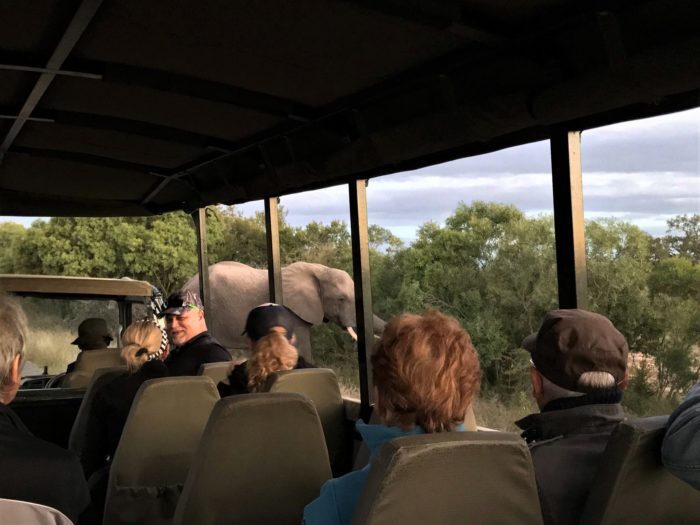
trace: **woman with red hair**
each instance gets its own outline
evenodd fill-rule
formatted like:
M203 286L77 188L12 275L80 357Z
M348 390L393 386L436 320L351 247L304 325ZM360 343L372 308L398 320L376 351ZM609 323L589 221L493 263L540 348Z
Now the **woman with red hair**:
M464 430L463 424L466 413L479 388L480 374L478 359L469 335L456 320L435 310L429 310L422 315L402 314L388 322L371 359L375 390L375 409L382 424L372 425L357 422L357 428L370 449L370 463L362 469L329 481L322 486L320 496L305 508L304 519L306 525L325 524L348 525L352 522L356 506L367 478L372 459L385 443L396 437L415 434Z

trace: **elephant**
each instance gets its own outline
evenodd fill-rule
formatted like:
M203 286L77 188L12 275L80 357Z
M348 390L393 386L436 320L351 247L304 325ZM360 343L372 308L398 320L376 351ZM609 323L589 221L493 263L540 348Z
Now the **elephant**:
M329 321L335 322L356 338L354 330L356 326L354 284L348 272L314 263L296 262L282 268L283 304L294 312L297 322L294 328L297 347L301 356L312 362L310 335L310 326ZM242 334L248 312L253 308L269 301L268 271L257 269L241 263L230 261L224 261L209 266L210 304L211 312L206 316L210 331L224 346L233 351L248 350L248 339ZM199 288L199 277L197 273L182 288L197 292ZM380 334L386 323L374 314L374 333Z

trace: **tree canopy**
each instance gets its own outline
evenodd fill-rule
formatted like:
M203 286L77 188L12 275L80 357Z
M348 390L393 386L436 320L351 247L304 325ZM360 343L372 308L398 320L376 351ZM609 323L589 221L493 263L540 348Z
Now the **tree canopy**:
M428 221L420 227L416 239L407 247L387 229L372 224L370 231L373 300L376 313L385 319L401 312L437 308L457 318L469 330L484 370L484 389L513 394L527 389L527 355L520 348L521 339L537 329L545 312L557 306L553 220L550 216L529 217L514 206L482 202L459 205L443 225ZM667 235L655 238L631 224L611 218L586 222L586 249L590 308L609 317L627 338L632 353L647 358L632 382L631 400L641 391L662 398L677 398L700 374L698 347L700 340L700 214L677 216L668 221ZM182 212L142 218L54 218L24 227L11 223L0 223L0 240L5 248L0 259L0 272L109 277L127 276L152 282L166 294L177 289L197 271L194 229L190 218ZM266 267L264 216L243 217L232 207L213 207L208 210L209 261L234 260L258 267ZM281 253L284 264L299 260L322 263L352 272L350 235L346 222L337 220L327 224L312 222L302 228L289 225L282 209L280 227ZM349 346L342 339L327 334L319 339L324 344Z

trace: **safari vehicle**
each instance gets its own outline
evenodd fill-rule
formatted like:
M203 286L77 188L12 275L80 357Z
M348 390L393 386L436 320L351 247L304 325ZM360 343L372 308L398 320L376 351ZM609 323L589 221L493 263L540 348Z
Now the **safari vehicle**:
M0 214L27 216L144 216L182 209L193 215L199 237L200 289L207 305L206 205L265 200L271 301L281 298L277 197L292 193L341 184L348 184L352 233L361 401L345 400L345 418L370 417L373 384L368 363L368 347L373 338L365 186L371 178L541 140L550 140L559 302L564 309L588 304L579 133L604 125L684 110L700 106L700 41L697 31L700 3L693 1L634 0L590 3L570 0L485 1L481 0L406 2L387 0L317 0L290 2L119 2L108 0L44 0L0 4ZM642 497L627 506L643 513L658 499ZM466 509L464 516L483 516Z
M16 275L1 274L0 279L0 290L19 297L29 315L30 333L28 344L32 344L32 314L42 315L49 303L61 303L64 308L79 306L77 310L82 317L77 318L71 327L73 336L78 323L83 317L100 314L108 323L115 338L113 345L120 346L121 328L129 325L133 319L152 316L163 300L159 291L147 282L128 279L114 279L54 276ZM65 446L68 441L68 435L84 393L84 388L75 389L59 388L65 373L47 374L32 374L31 362L28 375L23 375L20 390L12 406L36 435ZM45 341L43 337L43 344L61 346L59 341ZM33 370L46 368L42 362L34 363ZM61 319L55 319L54 323L60 323ZM25 362L25 374L28 369Z

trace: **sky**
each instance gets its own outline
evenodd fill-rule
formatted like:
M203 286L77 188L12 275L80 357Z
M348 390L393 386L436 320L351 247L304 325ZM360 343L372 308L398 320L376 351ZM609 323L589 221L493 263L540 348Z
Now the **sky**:
M693 110L585 131L581 140L585 218L616 217L633 223L655 236L665 234L667 218L684 213L700 213L700 108ZM454 210L459 202L482 200L513 204L531 216L552 213L551 173L548 140L406 172L371 179L367 191L369 222L388 228L405 241L412 241L420 225L430 220L442 223ZM349 221L347 185L320 190L284 196L280 200L287 211L287 221L294 226L302 226L313 220L327 223L334 219ZM236 207L246 216L262 210L264 205L259 201Z
M679 214L700 213L700 107L688 111L589 130L582 133L581 150L583 174L584 213L587 220L613 216L635 224L653 235L663 235L666 230L666 219ZM367 191L369 223L386 227L407 243L413 240L419 227L430 219L441 224L454 210L458 203L479 200L513 204L530 216L552 213L551 175L548 141L543 141L420 169L371 179ZM314 191L282 196L281 203L287 211L287 221L294 226L303 226L312 221L328 223L336 218L350 223L347 185ZM262 200L235 207L246 216L263 209ZM35 218L0 218L30 225Z

